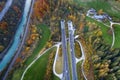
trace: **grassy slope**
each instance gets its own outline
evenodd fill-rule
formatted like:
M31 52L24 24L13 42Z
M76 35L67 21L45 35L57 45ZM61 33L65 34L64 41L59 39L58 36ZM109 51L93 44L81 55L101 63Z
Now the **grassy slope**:
M44 76L46 72L46 69L48 61L49 56L52 51L52 50L56 50L54 48L52 49L46 53L33 64L26 73L24 79L25 80L34 80L32 79L37 80L44 80Z
M28 72L25 74L24 80L33 80L34 79L34 80L44 80L44 76L46 71L47 63L48 62L49 55L52 52L53 49L52 49L46 53L41 58L38 59L37 62L34 63L34 65L28 70ZM49 29L46 27L46 29L45 28L43 28L44 25L41 25L41 27L38 27L41 28L42 27L42 29L45 29L44 31L46 34L45 33L43 38L44 38L43 41L49 40L49 37L48 36L50 36L50 34L49 31L46 30L46 29ZM52 78L53 78L52 80L59 80L59 78L55 76L53 73ZM35 50L35 53L38 53L37 49ZM38 47L40 49L40 47ZM43 43L40 43L43 44ZM45 37L45 36L47 36ZM45 40L45 39L47 39ZM47 34L47 35L46 34ZM46 37L47 37L47 38ZM35 73L35 74L34 73ZM33 74L34 74L34 75Z
M112 8L112 6L110 5L111 4L106 1L98 0L93 0L89 2L88 2L86 6L89 8L93 8L97 10L97 11L101 9L103 9L103 11L107 13L111 16L115 17L117 20L118 18L119 20L120 16L119 12L115 12Z
M108 34L108 32L109 28L103 24L94 20L94 19L87 17L86 16L86 20L91 21L89 22L94 22L98 25L99 25L103 33L103 36L102 36L104 40L104 41L107 45L111 45L112 43L112 36ZM113 47L114 48L120 48L119 41L120 43L120 35L119 37L120 31L120 25L115 25L114 27L115 35L115 39L116 37L115 42L115 43Z
M58 77L53 74L53 80L60 80Z
M40 24L36 27L39 28L43 31L42 38L38 43L37 47L34 49L33 54L29 57L24 65L28 66L34 59L34 58L44 46L45 46L51 35L49 28L45 25L44 24ZM13 75L13 76L12 80L19 80L20 79L23 72L25 68L23 69L24 68L20 68L18 69L17 69Z
M39 41L37 46L33 52L33 56L32 54L30 57L26 62L27 65L30 64L31 60L32 62L33 60L37 53L38 54L39 53L41 49L45 46L46 43L49 39L51 35L49 34L51 34L49 29L46 25L42 24L39 24L37 27L37 28L42 30L42 39Z
M70 48L70 44L68 42L67 45L68 49L67 47L68 54L67 52L68 56L68 61L69 67L70 79L72 80L72 64L71 55Z
M114 28L115 34L116 40L115 38L115 43L114 48L120 48L120 34L119 36L120 32L120 25L115 25Z
M102 36L104 40L105 43L109 45L113 44L112 43L112 36L108 34L108 32L109 28L102 23L98 22L95 20L89 17L86 17L86 20L91 22L95 22L98 26L100 26L101 31L102 29L103 36Z
M81 69L82 62L83 60L77 63L77 70L78 80L84 80L83 75Z
M78 2L80 6L82 6L87 9L92 8L96 9L97 11L101 9L103 9L103 11L109 14L109 15L115 17L112 19L117 20L115 19L120 19L120 15L119 11L117 12L116 12L113 10L111 5L109 5L111 4L105 1L99 0L93 0L89 1L85 0L87 1L85 2L84 3L79 0L75 0L77 1L77 4ZM108 28L104 25L103 24L89 18L86 19L89 20L89 21L97 23L99 26L102 26L100 27L104 35L103 34L103 38L105 42L106 43L110 45L112 42L112 37L110 35L109 36L107 32L109 28ZM119 33L120 29L119 27L116 27L115 30L116 40L114 48L120 48L119 43L120 38L119 37L120 31Z

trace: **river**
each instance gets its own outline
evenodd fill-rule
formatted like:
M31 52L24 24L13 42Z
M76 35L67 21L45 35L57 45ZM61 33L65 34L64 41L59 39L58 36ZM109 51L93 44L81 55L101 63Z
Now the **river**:
M2 71L7 65L11 60L16 52L19 48L19 46L21 42L21 38L20 37L24 32L24 30L26 26L25 26L27 22L27 18L29 14L29 11L31 7L31 4L32 0L26 0L25 6L22 18L21 22L18 27L18 28L14 37L14 39L13 43L4 57L0 63L0 71Z

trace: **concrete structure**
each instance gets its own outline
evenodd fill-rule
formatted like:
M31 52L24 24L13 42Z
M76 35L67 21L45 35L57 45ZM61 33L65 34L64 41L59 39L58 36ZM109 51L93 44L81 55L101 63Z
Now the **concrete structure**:
M99 15L97 13L95 9L92 8L87 11L87 16L91 16L93 18L97 20L104 21L102 20L107 20L112 21L112 18L106 13Z

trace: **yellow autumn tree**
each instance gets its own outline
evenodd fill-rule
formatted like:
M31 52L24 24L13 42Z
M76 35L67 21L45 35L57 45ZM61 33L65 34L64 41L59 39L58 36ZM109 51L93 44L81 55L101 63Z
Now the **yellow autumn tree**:
M3 51L4 47L5 46L0 45L0 51Z
M104 14L103 9L100 9L98 12L99 15L103 14L103 12Z

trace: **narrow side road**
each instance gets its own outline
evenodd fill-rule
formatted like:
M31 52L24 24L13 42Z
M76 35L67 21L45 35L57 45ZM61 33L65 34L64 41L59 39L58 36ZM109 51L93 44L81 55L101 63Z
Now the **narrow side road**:
M58 44L55 45L50 48L49 48L42 53L43 54L39 53L39 54L30 64L29 66L28 64L28 66L24 71L20 80L24 80L23 79L26 73L31 66L43 55L51 49L58 46L56 45Z
M57 48L55 57L53 67L53 72L58 78L62 79L63 75L63 73L60 74L56 73L55 68L56 63L58 56L59 48L61 44L61 42L59 42L56 46Z
M80 60L83 60L81 67L82 67L81 70L82 68L82 73L85 79L86 80L87 80L87 78L84 72L84 68L85 58L85 53L82 45L80 41L76 40L79 44L80 48L81 48L82 56Z

